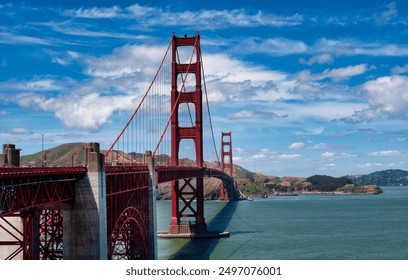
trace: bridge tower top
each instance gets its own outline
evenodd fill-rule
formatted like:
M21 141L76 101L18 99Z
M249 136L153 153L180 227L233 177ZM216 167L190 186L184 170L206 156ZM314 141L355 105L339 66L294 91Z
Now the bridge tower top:
M200 36L198 33L194 36L190 37L177 37L173 34L172 41L172 76L171 99L171 107L174 111L171 118L171 157L173 166L179 165L180 141L188 139L192 139L195 145L196 159L196 166L201 167L204 165L203 154L202 99L201 72L201 59ZM187 103L187 106L193 106L195 113L195 124L189 127L181 127L179 124L179 108L182 103ZM182 47L193 47L193 51L190 58L190 62L188 63L178 61L178 48ZM192 76L193 74L195 81L195 90L187 91L186 84L186 80ZM181 85L177 84L181 79Z
M221 143L221 165L222 171L226 172L232 179L233 176L233 169L232 148L232 141L231 132L222 132ZM227 172L228 169L228 174Z

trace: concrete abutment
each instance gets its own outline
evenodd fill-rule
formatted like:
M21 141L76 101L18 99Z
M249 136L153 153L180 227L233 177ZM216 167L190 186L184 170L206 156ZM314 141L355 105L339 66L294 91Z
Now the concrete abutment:
M100 152L99 143L89 143L85 150L86 165L88 169L87 175L81 180L76 183L75 190L75 201L73 205L68 206L63 208L63 230L64 242L63 259L107 259L107 220L106 197L106 179L104 163L104 156Z

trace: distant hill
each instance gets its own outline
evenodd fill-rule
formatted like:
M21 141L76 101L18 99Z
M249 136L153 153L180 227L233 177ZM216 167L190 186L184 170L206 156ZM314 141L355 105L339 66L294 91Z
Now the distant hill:
M66 143L68 144L63 144L50 149L44 150L44 152L46 155L46 166L69 166L76 165L74 166L82 165L84 161L84 149L82 149L88 145L85 143ZM43 153L39 152L34 154L21 156L20 163L21 167L38 167L42 166L42 154Z
M383 186L396 185L408 185L408 171L398 170L389 170L377 172L366 175L347 176L340 178L322 175L316 175L306 178L291 176L280 177L274 176L269 176L247 170L239 165L234 165L233 174L240 192L245 196L257 196L278 195L327 192L346 193L378 193L382 191L374 186L367 188L362 188L358 186L373 185ZM76 166L84 164L84 148L88 143L69 143L45 150L47 163L47 166ZM204 193L206 199L218 199L220 196L220 181L213 178L207 179L206 177ZM120 162L130 163L142 161L142 154L131 153L127 154L121 151L113 150L112 155L107 158L107 162L119 159ZM40 152L34 154L21 157L21 166L41 166L42 162L42 156ZM160 184L157 195L163 199L169 199L171 195L171 189L170 184ZM180 159L181 165L194 165L194 161L187 159ZM170 156L164 155L158 156L159 162L168 162ZM205 162L206 166L213 168L217 168L219 163L213 162Z
M362 175L351 175L345 176L350 179L358 185L367 185L374 184L380 186L408 186L408 171L397 169L389 169L391 170L378 171L370 174Z
M280 177L272 176L268 176L258 173L254 173L237 166L236 169L236 181L238 185L238 188L244 196L261 196L263 197L273 195L290 195L330 193L337 194L358 194L362 193L367 194L377 194L383 191L375 185L358 185L348 178L341 178L322 175L315 175L307 178L290 176Z
M67 143L45 150L46 158L46 165L55 167L60 166L79 166L84 165L85 158L84 149L89 144L85 143ZM205 178L205 183L204 193L205 199L212 200L220 198L220 188L221 182L214 178ZM131 153L127 154L121 151L113 150L107 159L107 163L119 158L119 163L125 162L126 163L136 162L141 163L143 154L137 153ZM21 156L20 165L22 167L38 167L42 166L42 153L38 152L30 155ZM160 184L156 195L162 199L167 199L171 198L171 187L170 183ZM180 159L180 164L186 166L195 165L194 161L187 159ZM169 162L169 155L159 155L157 158L159 162ZM213 168L217 168L219 163L213 162L205 162L206 166ZM106 150L101 150L102 154ZM234 173L236 172L236 168L234 168Z

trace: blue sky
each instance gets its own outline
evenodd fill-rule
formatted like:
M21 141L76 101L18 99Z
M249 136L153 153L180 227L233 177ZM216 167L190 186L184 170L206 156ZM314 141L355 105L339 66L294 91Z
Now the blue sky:
M25 155L41 149L41 136L30 131L44 133L46 148L69 142L99 142L107 149L137 104L129 102L140 97L162 57L173 32L179 35L200 33L209 98L217 142L222 131L233 131L234 162L250 170L278 176L310 176L315 174L340 175L365 173L392 168L408 169L408 1L339 1L335 4L330 1L205 1L98 1L0 1L0 143L16 143ZM205 148L205 159L213 160L212 150Z

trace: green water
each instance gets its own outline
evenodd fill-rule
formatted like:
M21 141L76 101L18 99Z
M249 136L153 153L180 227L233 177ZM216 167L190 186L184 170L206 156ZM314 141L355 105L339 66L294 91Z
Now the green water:
M384 193L377 195L359 195L331 196L313 195L261 198L256 199L252 202L242 201L230 203L216 202L205 202L205 212L209 230L229 231L231 235L229 238L203 240L174 240L158 239L159 259L235 259L239 260L248 259L323 260L327 259L331 260L354 259L363 260L386 259L408 259L408 187L382 187ZM169 201L158 201L158 230L166 230L168 225L171 205Z

